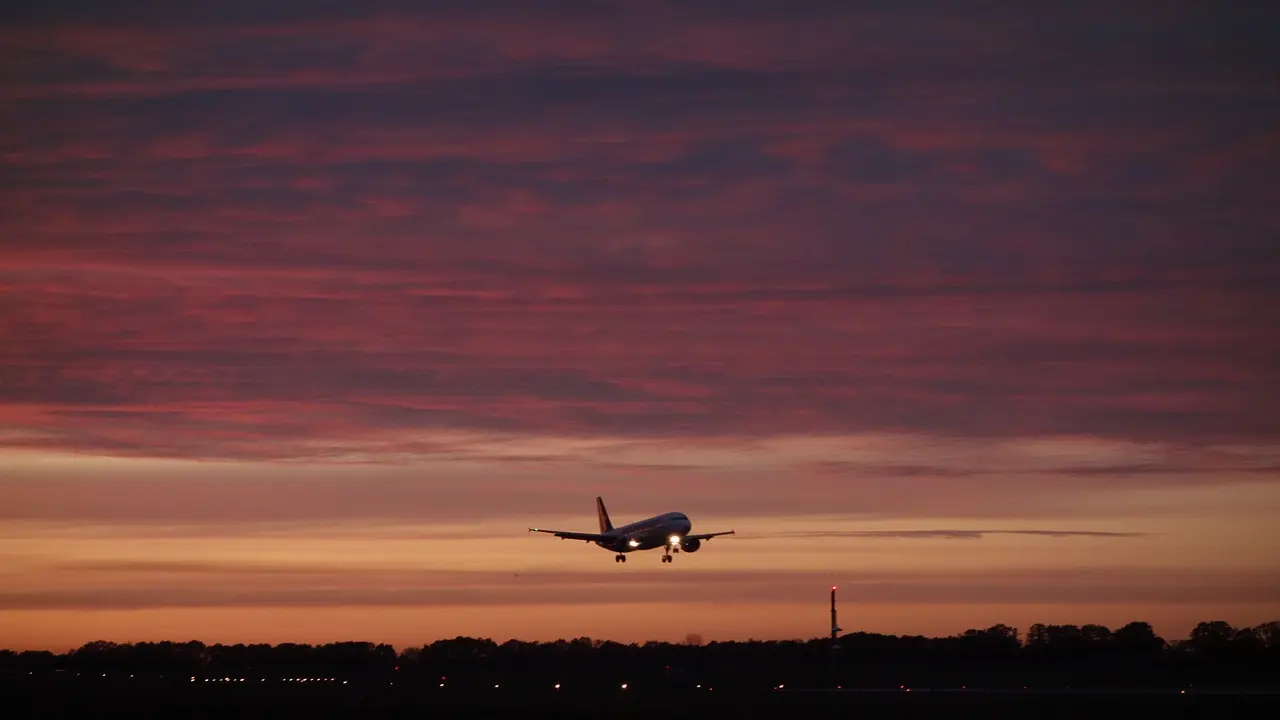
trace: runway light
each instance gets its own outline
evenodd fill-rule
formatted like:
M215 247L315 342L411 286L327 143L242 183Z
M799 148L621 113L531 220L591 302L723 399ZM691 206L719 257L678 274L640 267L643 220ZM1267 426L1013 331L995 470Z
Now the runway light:
M554 689L558 689L557 690L561 688L561 684L558 683L554 685Z
M621 687L622 690L626 690L628 688L628 684L627 683L623 683L621 686Z

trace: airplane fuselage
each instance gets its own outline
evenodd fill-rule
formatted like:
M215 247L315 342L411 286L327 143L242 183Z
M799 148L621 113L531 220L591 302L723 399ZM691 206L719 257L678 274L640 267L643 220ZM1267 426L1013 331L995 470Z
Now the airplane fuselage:
M719 536L735 534L733 530L709 533L691 534L692 525L687 515L679 512L670 512L616 528L612 524L602 498L596 497L596 503L600 532L592 532L557 530L530 527L528 531L550 534L562 539L585 541L616 553L614 561L623 562L627 561L626 553L663 548L664 552L662 560L665 564L673 561L673 554L681 552L696 553L703 543Z
M684 513L670 512L613 529L605 534L610 537L595 542L599 546L615 552L624 553L660 548L672 544L679 545L680 540L691 532L691 521Z

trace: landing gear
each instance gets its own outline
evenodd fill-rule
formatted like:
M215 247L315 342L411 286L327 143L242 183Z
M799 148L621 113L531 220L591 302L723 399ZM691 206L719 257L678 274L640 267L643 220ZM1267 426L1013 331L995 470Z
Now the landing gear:
M668 554L664 554L662 557L662 562L666 563L670 563L674 561L672 556Z
M662 557L662 563L669 563L673 562L672 552L672 548L670 545L666 545L664 549L664 554Z
M623 554L620 553L615 556L615 563L619 562L624 563L627 561L627 557Z

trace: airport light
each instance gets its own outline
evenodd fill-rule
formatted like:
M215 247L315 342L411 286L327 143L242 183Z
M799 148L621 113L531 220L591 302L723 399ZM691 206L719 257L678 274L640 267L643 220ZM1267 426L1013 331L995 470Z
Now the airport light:
M554 685L554 689L558 689L557 690L561 688L561 684L558 683Z

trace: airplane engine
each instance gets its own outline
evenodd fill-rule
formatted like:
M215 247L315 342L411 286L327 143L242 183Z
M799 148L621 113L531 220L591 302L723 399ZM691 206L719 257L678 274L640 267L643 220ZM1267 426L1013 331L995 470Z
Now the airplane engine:
M684 539L681 543L680 547L683 552L692 553L698 551L701 545L701 540L694 538L696 539Z

